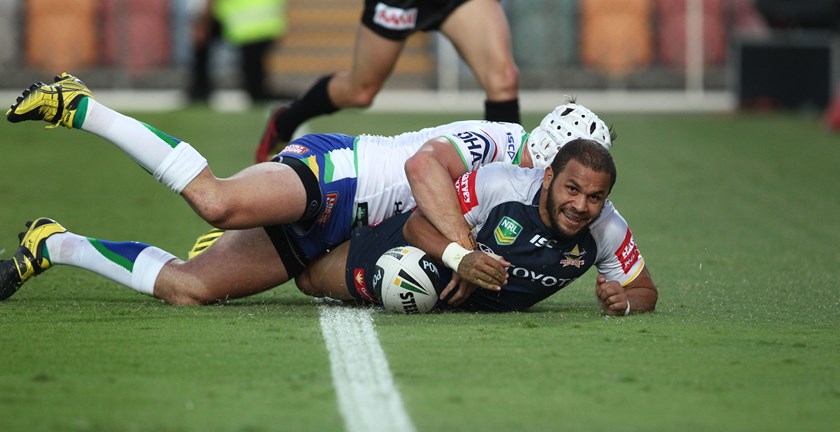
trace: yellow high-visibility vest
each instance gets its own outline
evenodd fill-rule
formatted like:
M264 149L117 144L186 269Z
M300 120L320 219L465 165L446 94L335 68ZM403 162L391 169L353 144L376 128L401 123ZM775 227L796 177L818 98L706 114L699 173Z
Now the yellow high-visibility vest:
M213 4L213 13L222 25L224 38L234 44L240 44L276 38L280 36L286 31L287 23L285 13L285 0L216 0Z

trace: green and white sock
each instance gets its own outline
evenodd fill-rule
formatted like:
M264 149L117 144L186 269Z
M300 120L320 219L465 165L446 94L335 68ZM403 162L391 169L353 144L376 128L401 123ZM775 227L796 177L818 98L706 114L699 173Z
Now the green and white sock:
M91 271L143 294L153 295L155 281L166 263L177 257L156 247L136 242L111 242L82 236L69 232L65 232L52 235L46 239L44 254L53 265L68 265Z
M78 126L75 121L73 126L97 135L109 141L125 152L137 163L154 176L154 178L179 194L207 165L207 161L189 144L166 134L149 125L119 113L97 102L91 98L85 98L84 103L80 103L78 109L86 109L85 115L77 114L81 120Z

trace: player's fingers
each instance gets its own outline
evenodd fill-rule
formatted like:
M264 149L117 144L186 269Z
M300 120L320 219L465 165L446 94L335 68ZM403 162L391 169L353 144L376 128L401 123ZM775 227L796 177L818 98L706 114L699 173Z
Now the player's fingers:
M481 283L481 287L488 290L497 291L501 289L501 285L506 282L506 278L500 275L499 273L492 269L486 269L479 277Z
M609 281L611 282L606 282L600 285L596 288L596 293L599 289L598 297L607 302L610 297L622 294L624 291L623 287L618 283L614 281Z
M486 254L494 259L502 265L505 269L511 265L511 263L506 260L501 256L490 252L486 252Z
M458 306L464 302L468 296L464 292L463 286L459 286L458 289L452 297L448 301L449 304L453 306Z
M447 299L447 298L453 290L457 289L457 288L459 284L455 277L454 276L446 286L439 296L439 298L443 299ZM451 304L451 299L447 302Z
M484 261L477 265L476 269L485 274L491 280L485 280L496 285L501 285L507 282L507 271L500 263L494 260Z
M456 293L446 302L453 306L458 306L465 302L475 290L476 286L464 280L459 283L457 289Z
M473 268L468 281L474 284L483 289L491 290L496 291L500 290L500 285L494 282L494 278L490 275L483 271L477 268Z
M614 315L623 315L626 310L627 310L628 302L626 295L622 294L616 294L610 296L606 299L604 301L606 308Z

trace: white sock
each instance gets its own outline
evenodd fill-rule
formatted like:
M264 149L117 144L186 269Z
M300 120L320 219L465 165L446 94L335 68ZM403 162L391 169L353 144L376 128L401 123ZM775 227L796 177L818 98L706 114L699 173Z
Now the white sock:
M143 294L153 295L155 281L165 264L177 257L156 247L136 242L110 242L81 236L68 232L53 235L47 238L45 252L50 262L55 265L69 265L91 271Z
M137 163L149 172L160 182L179 194L207 165L206 159L187 143L170 136L146 124L117 112L88 97L87 110L81 129L95 134L111 142L125 152Z

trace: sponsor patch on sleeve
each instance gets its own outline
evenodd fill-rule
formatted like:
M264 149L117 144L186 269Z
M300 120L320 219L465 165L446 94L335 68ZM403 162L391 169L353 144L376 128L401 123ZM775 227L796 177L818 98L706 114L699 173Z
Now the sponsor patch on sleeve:
M640 253L636 245L631 232L629 228L628 228L624 239L621 245L615 253L622 267L623 272L627 274L630 270L638 261L640 257Z
M475 187L476 171L472 171L464 174L456 181L455 185L457 194L461 208L462 214L465 214L478 205L478 199Z

